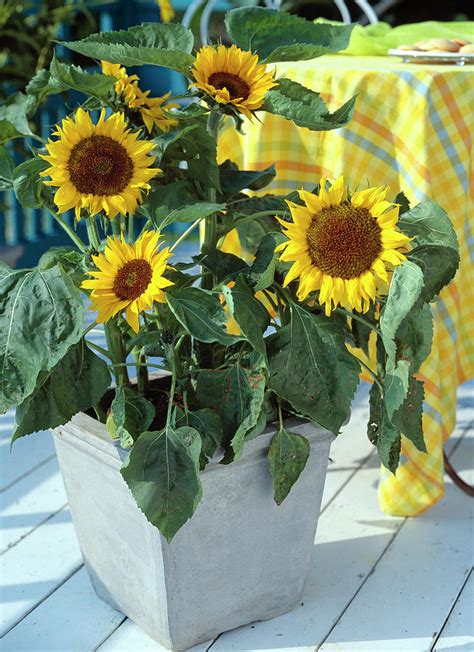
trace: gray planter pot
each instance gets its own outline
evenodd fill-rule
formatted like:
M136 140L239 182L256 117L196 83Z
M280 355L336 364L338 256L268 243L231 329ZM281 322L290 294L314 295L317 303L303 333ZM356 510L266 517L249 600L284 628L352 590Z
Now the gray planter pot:
M119 471L126 452L112 442L104 426L86 415L79 414L68 424L55 430L55 443L77 535L88 572L99 596L127 616L166 648L181 650L206 641L224 631L258 620L268 619L291 610L299 603L308 572L324 484L332 434L295 418L287 422L288 429L307 436L311 443L311 453L304 471L280 508L274 503L267 453L275 429L271 426L260 436L246 443L243 458L230 466L218 465L218 455L202 474L204 496L195 514L169 544L147 520L137 506Z

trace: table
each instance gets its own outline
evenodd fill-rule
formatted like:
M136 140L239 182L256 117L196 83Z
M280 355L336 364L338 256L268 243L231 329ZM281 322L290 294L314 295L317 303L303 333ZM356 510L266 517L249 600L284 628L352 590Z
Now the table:
M380 507L386 513L402 516L418 515L435 504L444 494L442 443L450 436L456 422L456 392L458 385L474 376L474 292L474 240L471 216L474 194L472 140L474 129L474 66L404 64L390 57L367 57L332 55L305 62L278 64L277 72L321 93L332 111L354 94L359 93L353 120L346 128L330 132L312 132L268 113L259 114L260 121L245 125L246 136L240 136L231 129L224 131L219 146L220 160L230 158L244 169L257 170L276 162L277 176L265 192L287 193L301 187L312 189L322 175L335 176L342 174L355 184L389 185L394 196L402 189L413 204L429 198L440 204L451 217L460 243L461 265L453 282L443 290L433 307L435 322L432 352L418 375L426 383L423 424L428 453L421 453L408 441L403 441L401 463L396 477L382 469L378 494Z

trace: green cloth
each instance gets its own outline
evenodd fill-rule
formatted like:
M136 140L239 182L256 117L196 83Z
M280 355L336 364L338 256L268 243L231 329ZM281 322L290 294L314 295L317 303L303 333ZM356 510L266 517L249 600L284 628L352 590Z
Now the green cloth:
M427 21L425 22L402 25L392 28L388 23L382 22L366 26L356 25L353 30L349 46L342 54L347 55L360 55L364 56L379 55L386 55L388 50L403 44L413 44L417 41L438 38L450 39L459 38L474 41L474 22L447 22ZM316 22L329 22L319 18Z

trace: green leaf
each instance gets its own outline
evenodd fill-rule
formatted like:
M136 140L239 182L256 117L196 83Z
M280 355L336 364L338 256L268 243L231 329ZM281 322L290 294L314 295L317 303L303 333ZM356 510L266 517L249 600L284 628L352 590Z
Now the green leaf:
M282 77L278 82L278 86L267 92L264 103L260 110L264 110L292 121L298 126L307 128L314 131L325 131L339 128L349 123L352 118L356 97L354 96L334 112L330 113L320 94L305 87L298 83Z
M239 170L238 166L230 160L226 160L219 166L220 182L222 193L232 196L237 194L245 189L258 190L266 186L275 178L276 174L275 166L272 165L265 169L260 171L249 171Z
M48 167L48 163L42 159L38 158L33 158L22 163L13 170L13 183L15 194L19 203L25 208L37 208L42 206L41 192L43 189L43 183L39 173Z
M168 149L170 147L186 136L193 130L202 128L199 124L192 124L181 128L175 129L166 133L161 134L153 139L155 146L154 154L157 156L155 163L156 166L160 163L162 158Z
M252 7L244 7L229 12L226 16L225 23L229 34L239 47L258 53L260 58L266 62L285 61L297 61L311 59L325 54L342 50L348 46L353 25L338 26L311 22L285 12L262 8Z
M239 215L252 215L255 213L263 211L287 211L289 216L290 215L288 207L283 196L272 194L269 194L258 197L248 197L244 195L239 199L232 203L232 211Z
M107 427L112 437L120 439L121 446L124 448L130 448L142 433L146 431L152 423L155 416L155 409L153 404L130 388L124 387L117 387L115 391L115 396L111 406L111 411L107 421Z
M59 266L44 270L12 270L4 264L0 268L0 413L20 403L34 391L40 371L50 371L64 356L69 348L81 339L83 322L84 309L80 293L74 286L69 278Z
M5 103L0 104L0 144L7 143L10 139L33 135L28 122L28 116L33 107L32 98L20 93L15 93L8 98Z
M382 464L395 475L399 462L401 443L401 438L400 433L395 425L391 422L386 411L385 405L378 386L375 382L371 387L369 404L370 408L370 414L368 428L368 436L370 440L376 447Z
M420 370L421 365L428 356L431 350L433 331L433 319L430 306L429 304L424 304L418 309L413 309L403 321L397 331L395 339L397 348L397 356L401 359L410 361L410 373L415 373Z
M334 321L328 319L321 315L313 315L293 303L291 309L291 323L266 338L270 370L269 387L279 396L290 403L296 412L304 415L336 434L349 415L351 402L359 380L360 366L346 348L343 333Z
M409 361L404 360L400 360L394 365L390 362L388 363L384 381L385 389L385 402L388 416L391 420L395 411L398 410L403 403L407 395L410 370L410 365Z
M212 272L216 276L218 283L222 283L227 280L235 280L239 274L244 272L249 269L249 266L241 259L233 254L223 252L217 249L213 249L204 255L201 261L201 264Z
M402 215L410 209L410 203L408 199L403 191L400 191L395 197L393 204L399 204L400 208L399 209L400 215Z
M223 436L222 423L218 414L212 410L207 408L203 408L195 411L188 411L187 414L183 413L176 425L181 426L187 425L199 432L202 443L200 465L201 470L205 467L209 459L213 457L220 445L222 445Z
M200 341L209 343L216 342L226 345L234 344L239 339L226 333L227 316L218 298L210 292L196 287L185 287L177 291L173 289L166 293L167 302L174 315L190 335Z
M233 302L233 315L243 334L255 350L266 360L266 349L263 334L269 325L270 319L268 312L260 302L255 298L254 293L248 285L242 275L240 275L231 291Z
M59 247L52 247L41 256L38 262L38 269L42 270L51 268L58 264L60 265L71 279L76 287L80 287L82 283L87 277L88 272L86 255L73 247L61 246Z
M89 73L83 70L78 66L61 63L54 57L51 63L50 70L51 75L49 85L54 88L59 92L69 89L75 90L103 101L107 100L114 87L116 82L116 78L98 73Z
M186 73L195 60L191 53L194 43L194 38L192 32L180 24L144 23L140 25L124 30L93 34L79 41L62 42L61 45L90 58L107 61L127 66L137 66L146 64L162 66L174 69L180 72Z
M245 368L237 362L226 370L203 371L198 375L197 384L197 397L200 405L214 410L219 414L223 425L224 441L226 445L230 444L231 448L224 459L227 463L242 456L245 434L255 426L260 415L264 397L265 383L265 376L260 368Z
M199 475L199 462L201 447L201 441L198 431L186 426L175 429L169 427L159 432L146 432L138 438L122 468L121 473L132 493L138 505L150 523L157 527L169 543L178 531L194 513L198 504L202 497L202 487Z
M456 234L449 218L445 211L438 205L431 201L427 201L419 204L400 216L398 224L402 231L414 239L411 244L412 249L407 255L408 259L417 264L423 272L424 284L422 294L424 301L431 301L455 276L459 263L459 247Z
M308 440L303 436L287 431L283 428L280 428L273 438L268 452L270 472L272 476L274 492L274 500L279 505L282 503L299 477L305 466L310 453L310 445Z
M261 240L257 250L255 259L252 265L246 274L249 281L255 291L259 291L267 288L273 283L276 266L276 261L277 255L275 251L276 246L285 238L281 234L275 233L270 233L265 235Z
M160 230L169 225L174 223L193 222L199 219L202 219L220 211L225 209L226 204L221 204L206 202L197 202L199 203L190 204L182 206L173 210L160 220L160 219L152 218L156 228Z
M51 76L49 71L45 69L39 69L26 86L25 90L27 95L34 96L34 100L38 106L50 95L61 92L50 83Z
M392 420L394 424L402 434L414 444L417 449L423 452L427 451L423 435L422 419L424 394L424 386L423 382L410 376L407 396L403 404L395 413Z
M0 146L0 190L5 190L9 189L13 187L13 183L12 174L15 167L15 163L13 158L10 155L4 146Z
M422 293L424 282L422 271L414 262L407 261L395 268L390 286L386 303L381 313L380 324L382 339L389 358L394 363L396 356L395 336L402 322L412 309Z
M88 347L84 339L77 344L72 346L54 368L47 372L41 372L38 378L38 383L33 391L16 409L14 430L12 442L21 437L39 431L57 427L66 423L78 412L84 411L97 404L110 386L111 378L107 364L92 352Z

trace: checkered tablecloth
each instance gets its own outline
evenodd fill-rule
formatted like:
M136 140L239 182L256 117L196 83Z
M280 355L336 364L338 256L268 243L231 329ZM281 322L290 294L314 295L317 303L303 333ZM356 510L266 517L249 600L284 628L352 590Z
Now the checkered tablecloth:
M300 188L312 189L322 175L337 176L342 174L355 184L390 185L393 196L402 189L414 204L429 198L440 204L452 218L460 243L461 265L454 281L443 291L433 307L435 326L432 352L422 368L420 376L425 383L424 430L428 453L419 453L409 441L403 441L401 465L395 477L383 470L379 490L379 499L382 510L390 514L407 516L420 514L444 496L442 446L455 427L457 385L474 376L474 268L474 246L472 212L472 199L474 194L472 140L474 129L474 66L403 64L389 57L362 57L335 55L295 64L279 64L277 72L321 93L332 110L354 94L359 95L353 120L347 127L336 131L319 133L295 127L292 123L267 113L258 114L261 122L245 123L246 136L240 136L230 129L224 131L220 141L219 154L221 160L229 158L245 169L258 170L276 162L277 177L266 192L284 193Z

